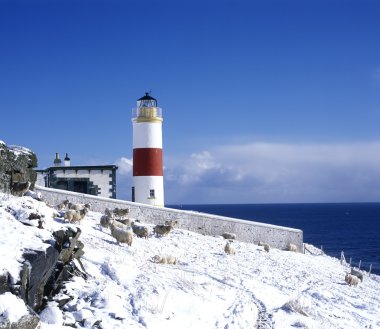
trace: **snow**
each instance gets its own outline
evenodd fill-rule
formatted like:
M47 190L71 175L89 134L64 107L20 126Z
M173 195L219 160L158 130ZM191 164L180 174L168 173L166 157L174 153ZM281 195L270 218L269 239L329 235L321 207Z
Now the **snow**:
M47 306L40 314L40 316L41 322L45 324L45 328L48 324L58 325L62 325L63 321L63 315L56 302L50 302Z
M10 322L11 323L17 322L21 317L27 314L28 314L27 308L24 303L23 300L14 295L9 292L5 292L5 293L0 295L0 323L2 317L7 318Z
M124 244L118 245L108 229L101 230L98 224L102 214L90 211L80 225L82 232L80 239L85 245L85 253L81 260L88 275L86 280L81 277L73 277L41 314L42 328L68 327L76 322L77 328L147 328L151 329L172 328L254 328L258 320L266 321L267 327L282 328L380 328L380 276L365 274L363 282L356 287L349 287L343 279L348 268L337 259L325 255L312 245L306 246L314 254L303 254L272 249L267 254L261 246L235 241L231 244L236 248L236 255L228 255L223 251L226 241L221 237L206 236L175 228L168 236L140 239L135 236L131 248ZM38 248L45 248L46 244L42 243L53 231L67 224L58 218L55 210L30 197L17 198L0 194L0 230L3 235L0 245L1 267L16 276L20 268L22 250L33 245ZM20 224L20 220L24 221L28 212L37 212L44 216L46 230ZM153 263L152 258L156 255L169 255L179 258L179 263L175 265ZM62 309L58 309L57 302L63 299L69 300ZM7 311L10 315L15 311L12 305ZM0 303L0 307L17 303ZM2 294L0 298L9 298L9 294ZM145 224L151 231L153 226Z
M8 148L16 153L21 154L19 153L24 154L31 154L32 152L31 150L25 147L20 146L16 145L9 145Z

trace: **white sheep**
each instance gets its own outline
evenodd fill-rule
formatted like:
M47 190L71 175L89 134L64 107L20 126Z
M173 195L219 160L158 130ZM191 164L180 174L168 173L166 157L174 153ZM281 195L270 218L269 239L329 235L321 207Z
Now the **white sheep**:
M153 230L156 235L156 236L161 235L161 236L166 235L168 235L172 229L172 227L168 225L156 225Z
M288 251L297 252L298 250L297 246L294 244L289 243L287 249Z
M147 227L142 225L135 224L133 221L131 226L134 234L135 233L138 237L142 238L146 238L146 240L149 236L149 231Z
M102 231L102 228L109 228L112 221L113 221L113 217L111 213L111 215L104 214L106 215L102 215L102 217L100 219L100 227Z
M68 206L69 202L67 199L61 202L61 203L57 205L57 209L59 210L63 210L67 209L67 204Z
M70 222L71 223L79 222L84 218L88 211L87 207L83 209L79 210L80 211L76 210L70 209L65 212L64 219Z
M165 225L167 226L171 226L173 228L177 226L178 225L178 221L174 220L167 220L166 222L165 220Z
M225 253L232 255L234 255L236 252L235 248L230 245L230 241L229 243L228 240L224 248Z
M351 268L351 275L353 275L357 277L358 277L358 280L359 278L362 283L363 281L363 273L360 271L353 268Z
M227 232L224 232L222 235L223 238L229 240L236 240L236 234Z
M359 282L359 278L357 276L347 273L346 272L345 281L349 286L357 286Z
M128 227L120 223L115 224L117 223L114 219L110 224L111 234L116 240L118 244L121 243L127 243L129 247L130 246L132 245L133 239L133 234L132 230Z
M124 218L128 218L129 212L130 212L130 208L129 207L127 208L122 209L118 208L115 208L112 212L114 213L115 217L117 217L121 219Z
M265 251L268 252L270 251L270 245L267 243L260 241L259 240L258 246L263 246Z
M174 265L178 264L178 259L176 257L172 256L165 256L155 255L152 259L153 262L163 264L174 264Z
M78 204L68 203L68 209L70 209L77 210L77 211L81 210L85 208L90 209L90 205L88 204Z

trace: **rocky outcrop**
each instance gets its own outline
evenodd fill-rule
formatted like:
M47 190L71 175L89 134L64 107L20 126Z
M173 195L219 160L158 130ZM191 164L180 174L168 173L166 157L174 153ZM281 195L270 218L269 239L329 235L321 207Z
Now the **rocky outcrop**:
M21 195L29 189L33 189L36 181L37 175L33 168L37 168L37 157L32 151L26 148L18 146L7 146L4 142L0 141L0 191L9 192L15 195Z
M27 250L23 255L25 260L23 266L20 276L21 277L20 296L25 302L29 306L34 310L39 310L43 303L43 299L47 289L46 285L50 278L54 273L58 259L59 254L56 248L49 246L45 251L35 250Z
M22 264L22 269L20 273L20 281L15 284L12 283L8 273L0 273L0 295L6 292L10 292L21 298L28 307L29 313L21 318L17 323L10 323L8 319L0 317L0 329L4 328L9 329L31 329L38 328L39 324L39 318L37 313L43 309L47 300L56 294L62 287L64 282L68 280L74 275L87 276L81 263L80 258L84 253L83 249L84 245L78 240L82 231L78 228L68 227L52 233L55 240L45 242L48 244L46 250L26 250L23 255L24 260Z

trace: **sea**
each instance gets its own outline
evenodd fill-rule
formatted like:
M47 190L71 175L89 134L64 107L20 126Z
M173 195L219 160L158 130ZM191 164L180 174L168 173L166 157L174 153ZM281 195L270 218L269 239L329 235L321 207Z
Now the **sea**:
M167 207L186 210L190 210L259 222L301 229L304 234L304 242L323 249L326 254L340 259L342 251L347 262L351 261L352 266L359 267L368 272L371 267L371 272L380 276L380 203L315 203L309 204L304 203L300 204L213 204L191 205L172 205Z

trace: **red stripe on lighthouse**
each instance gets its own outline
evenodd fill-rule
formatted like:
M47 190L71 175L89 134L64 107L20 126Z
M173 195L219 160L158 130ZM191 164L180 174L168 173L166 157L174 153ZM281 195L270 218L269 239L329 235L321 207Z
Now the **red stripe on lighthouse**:
M163 176L162 155L162 148L137 148L133 150L133 176Z

